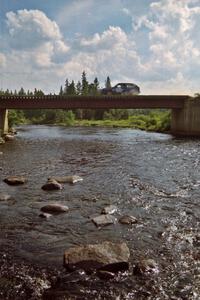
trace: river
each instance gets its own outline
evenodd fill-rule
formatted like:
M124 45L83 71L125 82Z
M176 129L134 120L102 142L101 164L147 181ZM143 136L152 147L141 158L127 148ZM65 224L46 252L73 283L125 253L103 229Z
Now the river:
M131 252L131 267L142 258L154 259L158 266L158 272L149 276L139 277L132 273L132 269L112 280L106 282L99 279L88 279L87 283L82 281L73 288L74 298L61 298L54 296L54 299L183 299L200 299L200 232L199 228L200 212L200 140L175 138L170 135L128 129L76 128L67 128L55 126L20 126L15 140L0 146L0 151L4 153L0 157L0 192L11 195L11 200L0 202L0 221L1 265L3 258L4 271L14 265L20 269L20 263L24 266L47 268L63 273L62 263L64 251L71 246L106 241L125 241ZM129 213L138 219L138 223L128 226L117 223L99 229L91 222L90 217L101 212L102 207L112 203L118 207L117 218ZM46 181L48 177L74 175L82 176L83 181L73 185L65 184L63 190L51 192L42 191L41 187ZM52 202L56 202L69 206L69 212L51 217L47 220L39 217L41 207ZM16 289L9 283L6 291L2 292L2 299L38 299L36 294L28 297L23 287ZM23 175L29 180L23 186L9 186L2 180L9 175ZM0 280L0 289L5 289ZM12 291L16 292L14 297Z

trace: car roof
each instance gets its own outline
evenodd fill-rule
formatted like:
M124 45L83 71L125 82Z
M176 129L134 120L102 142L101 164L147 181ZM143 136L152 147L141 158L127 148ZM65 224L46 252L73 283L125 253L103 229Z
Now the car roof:
M121 83L117 83L115 86L119 84L124 85L131 85L137 87L137 85L133 83L125 82L119 82Z

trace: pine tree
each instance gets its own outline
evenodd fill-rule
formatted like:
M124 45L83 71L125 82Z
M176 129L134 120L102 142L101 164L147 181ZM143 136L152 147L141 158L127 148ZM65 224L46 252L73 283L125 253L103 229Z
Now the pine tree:
M89 84L86 77L86 73L87 72L83 71L82 76L82 89L81 94L84 95L88 95L89 85Z
M79 80L76 85L76 91L77 95L81 95L82 88L81 83Z
M94 81L94 85L97 92L99 88L99 82L97 77L95 77Z
M23 88L22 86L18 93L18 95L23 96L27 95L26 94Z
M105 83L105 87L108 89L112 88L111 87L111 81L109 76L108 75Z
M61 84L59 95L62 96L64 95L62 94L64 94L62 85Z
M64 94L67 95L68 93L69 82L67 78L65 81L64 92Z
M67 95L76 95L76 90L74 80L72 80L72 81L69 85L68 83Z

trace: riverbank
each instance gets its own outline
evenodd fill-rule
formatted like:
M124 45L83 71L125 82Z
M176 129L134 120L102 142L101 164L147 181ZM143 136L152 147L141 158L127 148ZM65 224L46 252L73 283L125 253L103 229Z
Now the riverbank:
M154 113L156 112L145 115L146 114L136 115L130 116L129 118L125 119L121 119L117 120L113 119L97 120L75 120L74 122L74 126L90 127L91 126L103 127L120 128L127 128L138 129L148 131L161 132L166 133L164 132L169 132L170 128L170 113L168 112L164 112Z
M138 112L131 113L126 110L110 110L103 115L102 118L80 118L76 117L75 112L70 111L58 110L51 111L46 110L42 110L31 115L30 113L27 115L21 111L9 111L9 123L10 127L17 125L23 124L30 125L30 124L37 125L59 125L69 127L77 126L88 127L99 127L122 128L128 128L165 133L170 131L170 120L171 116L170 111L166 110L157 110L147 111L143 110Z

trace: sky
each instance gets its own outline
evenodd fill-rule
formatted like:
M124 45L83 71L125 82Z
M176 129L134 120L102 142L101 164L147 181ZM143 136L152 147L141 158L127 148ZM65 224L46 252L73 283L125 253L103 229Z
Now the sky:
M27 90L41 89L45 92L57 93L67 78L76 82L81 79L81 75L84 70L90 83L97 77L102 88L105 84L106 77L109 76L113 85L119 82L132 82L140 86L141 94L186 94L193 95L200 92L200 36L199 32L200 24L200 0L52 0L0 0L0 89L19 90L22 86Z

